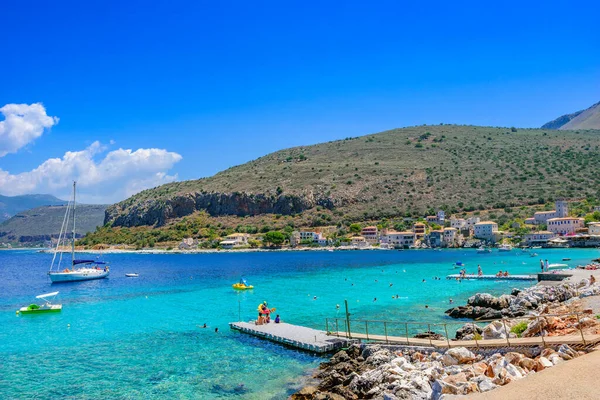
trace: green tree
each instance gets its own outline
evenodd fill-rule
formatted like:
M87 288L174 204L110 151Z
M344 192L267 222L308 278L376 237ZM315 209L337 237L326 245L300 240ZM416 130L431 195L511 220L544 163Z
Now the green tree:
M278 231L272 231L265 233L263 237L263 242L267 245L271 245L278 246L284 243L285 239L285 235L282 233Z
M361 225L357 223L354 223L349 226L350 233L356 234L360 233L362 229Z

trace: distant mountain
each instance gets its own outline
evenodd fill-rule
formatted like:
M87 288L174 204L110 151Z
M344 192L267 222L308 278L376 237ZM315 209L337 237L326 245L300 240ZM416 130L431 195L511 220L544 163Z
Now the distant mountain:
M247 224L242 218L270 214L276 217L309 215L313 226L404 216L419 216L441 207L449 213L542 203L547 199L561 197L569 199L600 195L598 190L600 179L594 165L600 164L600 130L583 132L448 125L410 127L325 143L282 150L221 172L212 177L199 180L176 182L143 191L107 209L105 222L115 227L162 226L199 212L205 212L214 217L237 216L241 225Z
M54 196L46 194L30 194L32 195L8 196L0 195L0 222L5 221L19 212L42 206L57 205L63 205L68 202L60 199L59 199Z
M587 109L576 112L571 114L567 114L545 124L540 128L544 129L565 130L590 129L600 129L600 101Z
M66 206L63 205L59 206L50 206L40 207L21 212L0 224L0 243L10 243L14 245L39 245L59 235L65 212ZM87 232L91 232L103 224L104 215L107 205L77 205L77 209L76 230L79 236L84 236Z

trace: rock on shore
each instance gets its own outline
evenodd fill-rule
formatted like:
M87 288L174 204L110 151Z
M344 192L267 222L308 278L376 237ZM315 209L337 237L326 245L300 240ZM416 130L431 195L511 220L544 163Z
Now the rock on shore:
M580 354L564 344L557 351L549 348L541 350L537 356L532 358L520 353L510 352L505 354L495 353L490 356L478 355L463 347L451 348L442 354L425 349L419 350L412 348L362 344L352 346L347 350L336 353L329 362L323 363L314 376L321 381L317 386L306 387L291 396L291 400L312 400L371 399L384 400L409 399L438 400L448 394L463 395L475 392L485 392L579 356Z
M467 318L477 320L499 319L505 317L511 318L542 313L547 304L561 303L576 297L585 297L600 294L600 285L596 284L590 285L588 280L584 279L577 284L567 283L557 286L534 286L521 291L516 289L509 295L504 295L497 297L487 293L479 293L469 298L466 306L460 306L449 309L445 313L454 318Z

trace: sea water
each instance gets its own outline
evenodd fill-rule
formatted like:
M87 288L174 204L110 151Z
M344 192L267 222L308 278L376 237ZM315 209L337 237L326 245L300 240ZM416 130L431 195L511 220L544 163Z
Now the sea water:
M600 255L599 250L537 250L538 258L517 250L503 253L477 254L475 250L453 250L296 252L193 254L105 254L100 257L112 266L109 279L74 283L51 284L46 274L52 255L28 251L0 251L0 398L144 399L149 398L216 399L220 398L283 399L299 388L305 378L324 358L264 341L229 329L228 322L256 319L258 304L266 301L285 322L321 329L326 329L326 318L344 318L345 300L353 319L422 322L421 326L410 326L411 333L427 330L427 323L454 322L442 313L453 305L461 305L475 292L504 293L533 284L525 281L465 281L445 280L447 274L459 273L455 263L461 261L469 273L476 273L479 264L486 275L507 270L513 275L540 272L539 259L548 259L552 264L568 257L570 266L586 263ZM35 295L59 290L63 311L56 314L16 316L15 310L35 301ZM234 291L230 286L244 276L256 289L249 291ZM139 278L126 278L125 273L139 272ZM361 323L352 331L365 331ZM376 324L370 331L382 329Z

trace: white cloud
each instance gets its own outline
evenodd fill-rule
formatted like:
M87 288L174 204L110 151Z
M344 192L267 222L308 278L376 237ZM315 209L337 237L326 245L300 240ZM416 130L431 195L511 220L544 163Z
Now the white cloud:
M177 180L177 175L167 175L168 171L183 158L180 154L157 148L131 150L122 148L108 152L106 147L96 141L84 150L66 152L62 158L49 159L31 171L15 174L0 169L0 193L7 195L16 195L30 193L51 193L65 199L69 197L69 190L74 179L78 182L78 197L82 202L97 203L113 203L124 199L142 190Z
M0 108L0 113L4 115L4 120L0 122L0 157L13 153L40 137L43 133L44 129L48 129L57 124L59 120L57 117L48 116L44 107L41 103L35 103L30 105L24 104L7 104Z

